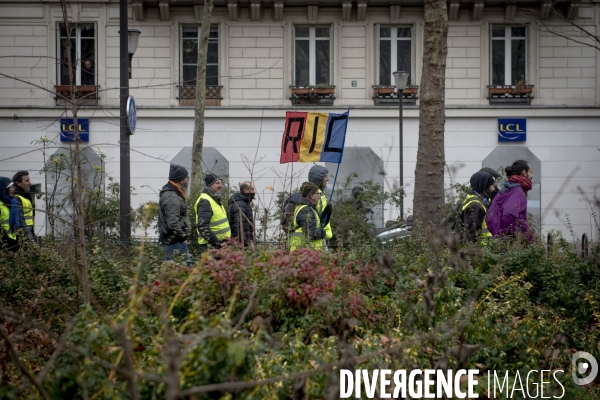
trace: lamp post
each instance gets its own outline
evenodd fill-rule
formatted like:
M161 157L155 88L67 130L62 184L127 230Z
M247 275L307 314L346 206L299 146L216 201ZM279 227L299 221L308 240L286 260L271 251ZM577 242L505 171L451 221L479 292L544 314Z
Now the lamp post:
M406 86L409 75L409 72L403 71L397 71L392 73L395 81L396 88L398 92L399 108L399 181L400 189L404 190L403 189L403 92ZM403 220L404 219L403 210L403 197L402 199L400 213L400 219Z
M131 236L131 223L130 168L130 131L128 126L127 109L127 103L129 96L129 80L131 77L131 60L137 47L138 38L141 32L138 30L128 30L127 7L127 0L120 0L120 28L119 32L120 38L120 146L120 237L122 241L128 241Z

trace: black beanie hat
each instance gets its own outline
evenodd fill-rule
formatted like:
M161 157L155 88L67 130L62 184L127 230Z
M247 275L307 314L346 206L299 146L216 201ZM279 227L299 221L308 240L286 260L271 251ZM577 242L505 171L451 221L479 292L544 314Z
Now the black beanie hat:
M177 183L182 181L188 177L188 173L187 169L182 166L174 164L171 164L170 167L169 176L169 180Z
M212 174L207 174L205 177L205 183L207 187L209 187L219 180L223 180L218 175L214 174L210 173Z

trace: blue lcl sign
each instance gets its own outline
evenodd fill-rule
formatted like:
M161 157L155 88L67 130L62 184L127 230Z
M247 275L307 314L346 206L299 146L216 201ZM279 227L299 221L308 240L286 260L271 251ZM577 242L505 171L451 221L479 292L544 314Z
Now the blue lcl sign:
M70 118L60 118L60 142L73 142L75 139L75 134L76 128L74 123L74 119ZM80 141L85 142L89 142L89 118L78 118L77 130L78 132Z
M526 141L526 119L498 119L498 126L497 130L498 134L498 142L522 142Z

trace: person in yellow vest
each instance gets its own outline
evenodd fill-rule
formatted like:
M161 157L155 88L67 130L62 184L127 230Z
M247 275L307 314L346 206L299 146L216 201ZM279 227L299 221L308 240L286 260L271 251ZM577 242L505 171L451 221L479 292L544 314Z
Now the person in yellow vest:
M326 232L321 223L321 217L317 211L316 206L318 203L321 195L318 187L314 184L309 182L304 182L300 189L300 196L296 196L296 204L292 221L292 231L290 236L289 245L290 252L298 248L307 247L317 250L324 250L323 240L326 236Z
M201 252L208 250L210 245L211 248L220 248L222 243L226 242L231 236L231 231L224 206L222 204L222 196L223 182L221 178L214 174L208 174L205 178L206 185L196 203L194 208L196 212L196 224L199 237L198 242L200 246Z
M14 197L13 197L15 189L12 180L6 177L0 177L0 229L1 233L0 246L5 250L13 252L17 252L20 246L18 241L17 232L20 227L19 221L18 210Z
M325 189L329 180L328 171L326 168L319 165L315 165L309 170L308 179L309 182L317 186L319 191L320 197L316 207L321 219L325 224L324 227L325 231L324 246L326 246L325 240L332 239L333 234L330 222L332 211L332 205L328 203L327 197L323 192ZM324 221L325 211L328 216Z
M38 243L38 239L35 233L34 221L35 219L35 196L30 192L31 182L28 171L18 171L13 177L13 182L15 190L14 197L17 203L18 208L20 225L25 233L25 237L29 239L34 243Z
M463 203L462 212L463 222L465 230L465 239L470 242L476 242L482 239L491 238L492 236L487 227L485 219L487 208L484 204L484 199L489 198L495 187L495 178L489 173L480 171L474 174L470 179L471 191L469 191Z

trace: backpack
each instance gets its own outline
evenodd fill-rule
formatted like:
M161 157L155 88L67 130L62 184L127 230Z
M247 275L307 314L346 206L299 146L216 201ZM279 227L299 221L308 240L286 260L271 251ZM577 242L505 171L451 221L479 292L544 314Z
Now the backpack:
M291 231L293 223L293 219L295 211L296 204L286 201L283 208L280 220L280 225L284 231L288 232Z
M464 199L461 199L453 210L450 211L442 220L440 224L441 227L445 227L453 231L453 232L457 232L463 228L463 221L462 208L464 204Z

